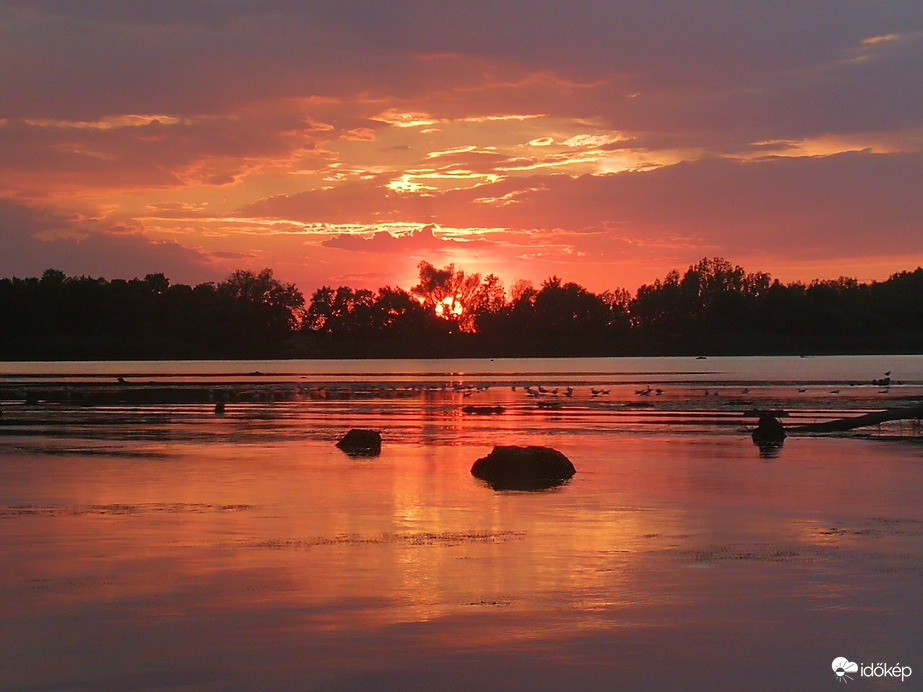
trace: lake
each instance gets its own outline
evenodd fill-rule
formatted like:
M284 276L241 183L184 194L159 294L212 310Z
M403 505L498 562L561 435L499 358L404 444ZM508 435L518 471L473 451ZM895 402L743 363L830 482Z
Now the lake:
M786 410L786 426L909 404L923 397L923 356L813 358L663 358L558 360L0 363L0 541L4 578L0 585L0 688L7 690L470 690L816 689L837 682L832 659L910 666L910 679L856 679L857 689L913 689L923 677L921 610L923 566L923 448L918 421L903 421L838 437L791 434L774 454L764 454L750 440L754 409ZM497 444L550 445L570 457L578 472L566 485L542 492L495 491L470 475L471 464ZM353 426L382 430L383 450L377 458L351 459L333 444ZM491 415L464 412L469 406L502 408ZM872 384L890 371L890 385Z

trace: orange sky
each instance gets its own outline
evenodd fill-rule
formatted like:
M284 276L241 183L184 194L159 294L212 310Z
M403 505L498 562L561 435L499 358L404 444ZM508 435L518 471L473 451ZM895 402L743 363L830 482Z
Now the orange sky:
M0 0L0 276L33 276L52 266L69 274L129 278L159 271L184 284L222 278L236 268L269 268L309 293L322 284L367 287L414 284L419 260L499 275L508 286L520 278L538 283L553 274L597 290L635 287L710 255L789 281L850 275L868 281L923 264L923 5L917 2L821 1L711 5L681 1L490 2L237 2Z

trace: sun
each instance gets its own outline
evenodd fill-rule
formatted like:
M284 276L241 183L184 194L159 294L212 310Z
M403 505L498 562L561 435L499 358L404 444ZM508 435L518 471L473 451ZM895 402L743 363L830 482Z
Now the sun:
M447 319L456 318L460 317L464 312L464 306L460 301L458 296L446 296L440 301L436 303L434 309L437 316Z

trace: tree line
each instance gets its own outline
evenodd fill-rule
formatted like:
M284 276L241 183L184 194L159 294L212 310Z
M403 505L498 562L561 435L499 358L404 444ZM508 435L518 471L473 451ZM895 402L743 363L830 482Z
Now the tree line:
M71 277L50 268L40 278L0 279L0 359L310 358L369 357L489 357L738 354L923 353L923 268L894 274L885 281L864 283L848 278L783 284L764 272L750 273L722 258L704 258L681 273L675 270L632 294L623 289L595 293L578 284L552 276L537 287L521 280L506 291L498 278L420 262L419 283L409 290L388 286L374 290L321 286L307 300L296 286L278 281L270 270L233 272L224 282L194 285L172 284L162 273L131 280Z

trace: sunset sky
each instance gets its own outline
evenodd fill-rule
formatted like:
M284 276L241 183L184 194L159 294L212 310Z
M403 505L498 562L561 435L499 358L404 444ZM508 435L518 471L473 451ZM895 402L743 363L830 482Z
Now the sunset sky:
M414 285L420 260L537 284L553 274L597 290L636 287L709 255L788 281L851 276L868 281L923 264L923 3L918 0L800 0L713 2L671 0L331 1L279 0L0 0L0 276L35 276L51 266L69 274L127 278L162 271L176 283L220 280L235 269L270 269L308 294L321 285L367 287Z

